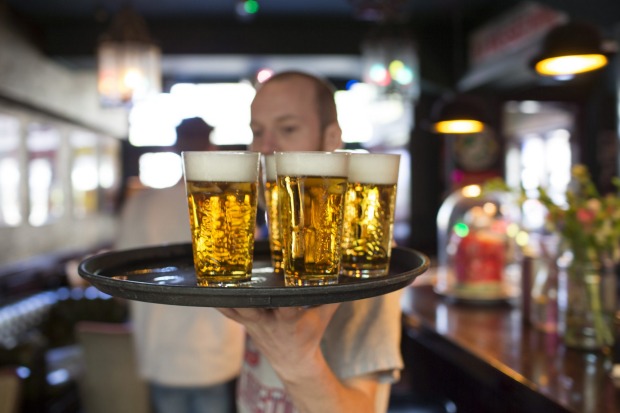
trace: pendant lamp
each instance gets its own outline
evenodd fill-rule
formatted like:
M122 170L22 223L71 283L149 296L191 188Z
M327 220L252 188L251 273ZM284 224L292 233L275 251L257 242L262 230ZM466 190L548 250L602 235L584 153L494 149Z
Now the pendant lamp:
M161 92L161 50L151 39L145 21L132 9L124 6L114 17L108 30L100 38L97 51L98 77L98 88L101 104L105 107L129 106L136 101Z
M482 103L478 98L468 95L457 95L442 98L436 103L431 115L433 122L433 130L438 133L445 134L465 134L478 133L483 131L487 122L487 117Z
M365 83L376 87L382 96L396 96L406 99L416 100L420 93L420 78L418 57L414 41L406 26L387 22L379 25L372 30L362 43L361 48L362 53L363 79Z
M605 48L601 35L597 28L589 24L580 22L570 22L551 29L544 39L541 52L530 63L537 73L544 76L569 76L599 69L607 65L609 53Z

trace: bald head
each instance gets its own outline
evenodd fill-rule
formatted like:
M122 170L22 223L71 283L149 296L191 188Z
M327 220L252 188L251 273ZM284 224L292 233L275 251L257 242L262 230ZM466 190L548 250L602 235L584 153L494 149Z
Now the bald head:
M275 151L319 150L335 150L341 146L341 132L337 119L336 107L334 97L334 88L328 83L314 76L301 72L283 72L275 75L262 85L258 90L251 107L252 116L251 125L254 137L251 149L267 153Z
M322 79L312 75L303 72L293 71L288 71L276 74L266 81L263 86L273 82L293 82L306 83L312 90L312 98L314 101L321 125L323 131L330 123L337 122L337 111L334 96L336 90L333 85Z

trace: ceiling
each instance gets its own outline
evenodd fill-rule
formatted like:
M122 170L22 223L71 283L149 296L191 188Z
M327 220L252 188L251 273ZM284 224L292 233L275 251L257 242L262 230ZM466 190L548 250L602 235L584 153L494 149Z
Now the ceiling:
M6 3L15 19L26 27L33 39L45 54L72 67L94 67L94 53L98 38L106 29L112 16L124 5L130 5L145 18L152 37L162 47L164 78L167 83L186 80L197 81L228 80L245 76L268 64L275 69L300 68L321 73L334 78L352 78L360 75L360 42L378 23L387 3L395 9L394 18L406 23L417 40L423 78L434 84L452 87L464 73L467 33L520 3L515 0L258 0L260 7L253 19L241 18L236 11L236 0L1 0ZM609 32L620 20L620 0L539 0L538 2L567 12L569 16L593 21Z

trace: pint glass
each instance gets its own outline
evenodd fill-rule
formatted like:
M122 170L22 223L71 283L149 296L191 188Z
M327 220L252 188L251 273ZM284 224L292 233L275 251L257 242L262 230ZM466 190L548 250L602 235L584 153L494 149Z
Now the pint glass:
M275 155L271 154L262 156L262 170L264 190L270 249L271 253L272 265L276 274L281 273L282 269L282 246L281 233L279 221L279 211L278 192L276 178L276 172Z
M182 153L191 231L194 263L199 286L233 286L251 279L252 263L257 203L259 167L260 154L253 152L238 152L216 151L207 152L191 151Z
M286 286L311 286L337 284L340 266L344 197L347 187L348 161L349 153L311 152L280 152L275 154L280 207L279 207L283 248L283 267Z
M381 154L351 153L349 168L349 181L346 195L343 232L341 274L354 277L365 278L387 275L390 261L394 220L394 215L400 156L395 154Z

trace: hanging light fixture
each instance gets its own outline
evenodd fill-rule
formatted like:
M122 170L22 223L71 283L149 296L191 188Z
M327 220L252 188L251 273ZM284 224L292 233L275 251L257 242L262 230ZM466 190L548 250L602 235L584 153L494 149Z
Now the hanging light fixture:
M479 133L484 131L488 122L483 102L479 98L461 93L454 92L445 95L437 101L432 109L431 113L432 131L441 134L470 134ZM454 37L453 48L453 67L455 71L455 79L461 74L462 56L460 52L463 49L462 42L465 37L463 33L462 26L463 15L461 2L456 2L453 11L453 25L452 32Z
M568 76L588 72L602 68L608 63L609 50L605 50L605 45L597 28L589 24L578 22L570 22L551 29L544 39L541 53L534 58L531 63L537 73L546 76Z
M98 65L98 90L102 105L107 107L126 106L142 98L161 92L161 52L159 48L151 39L145 22L135 11L128 7L124 7L115 15L107 32L103 34L98 45L97 53Z
M420 84L418 59L413 39L405 26L389 23L385 23L376 27L361 44L363 72L363 81L378 88L380 95L394 95L409 99L417 99L420 92Z
M372 28L361 44L362 66L362 80L376 89L379 97L394 97L398 99L418 99L420 91L419 62L414 40L408 28L405 0L349 0L354 9L356 18L376 22L376 26Z
M475 97L467 95L458 95L445 98L438 101L433 109L432 117L433 121L433 130L438 133L445 134L469 134L482 132L485 128L486 119L485 112L480 101Z

